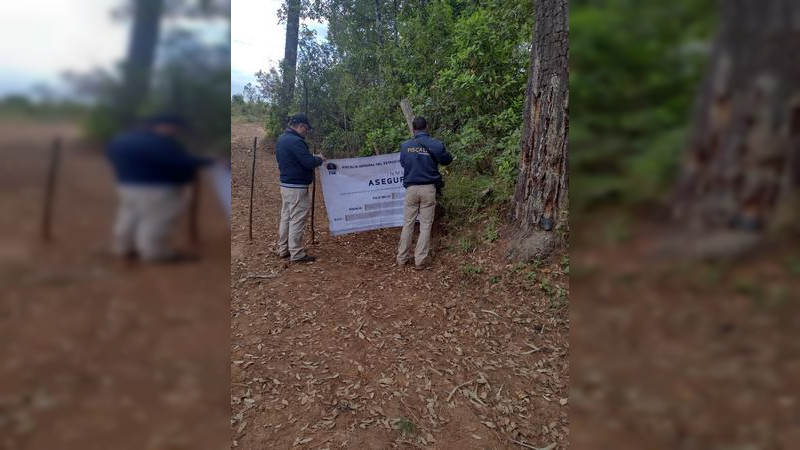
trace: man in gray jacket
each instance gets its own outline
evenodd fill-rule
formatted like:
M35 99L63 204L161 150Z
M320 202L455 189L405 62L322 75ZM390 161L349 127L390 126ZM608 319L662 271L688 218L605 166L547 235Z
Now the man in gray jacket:
M291 117L289 121L289 126L278 139L276 146L276 156L278 163L280 175L280 187L282 203L277 253L282 258L290 258L291 262L303 263L315 261L316 257L306 254L303 244L303 239L305 223L311 204L308 189L314 178L314 169L322 164L326 159L321 155L312 155L305 140L305 136L311 128L306 114L298 114Z

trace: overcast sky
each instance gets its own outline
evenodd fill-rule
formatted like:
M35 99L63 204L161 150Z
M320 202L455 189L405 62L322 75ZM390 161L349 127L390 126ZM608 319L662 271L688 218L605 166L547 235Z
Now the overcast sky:
M114 19L110 13L128 0L22 0L18 1L0 0L0 96L12 93L30 93L32 87L43 82L60 91L64 88L61 77L65 71L84 73L99 68L111 70L125 57L131 28L131 21L127 19ZM199 29L205 42L224 42L228 29L227 21L189 21L184 19L166 24L161 33L173 27Z
M130 21L113 19L110 12L126 0L23 0L17 1L1 0L0 5L0 95L30 91L31 87L39 83L60 84L64 71L88 72L96 68L110 69L125 56L130 32ZM232 2L231 21L231 93L240 93L247 82L253 82L257 71L276 67L284 52L285 26L278 23L277 12L283 0L237 0ZM327 25L308 21L303 21L323 39L327 36Z
M25 90L34 84L44 82L57 83L61 73L68 70L77 71L88 71L96 67L112 67L114 63L122 58L126 49L128 30L127 22L114 21L110 15L110 10L121 4L121 0L35 0L13 1L3 0L0 4L0 95Z
M283 58L285 42L285 25L278 23L277 13L283 0L234 0L231 7L231 95L241 93L246 83L255 81L254 74L260 70L268 71L272 67L277 67L279 61ZM316 31L318 38L325 39L328 25L307 21L303 21L309 28Z

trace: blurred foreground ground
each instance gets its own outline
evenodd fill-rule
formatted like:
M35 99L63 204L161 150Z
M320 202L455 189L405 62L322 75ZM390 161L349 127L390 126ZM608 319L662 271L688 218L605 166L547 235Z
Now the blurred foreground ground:
M229 228L219 204L204 179L200 208L200 252L204 258L198 263L170 267L126 264L107 256L106 249L116 204L111 174L100 148L81 143L77 128L69 123L0 122L0 393L0 447L12 449L100 449L223 448L228 445L229 283ZM67 141L59 175L53 219L53 242L45 245L39 239L39 226L50 142L56 133ZM186 223L181 224L179 240L187 248Z
M636 224L613 221L602 215L573 227L570 312L571 336L570 432L573 449L609 449L786 450L800 448L800 323L800 254L797 240L764 243L757 253L737 263L681 263L653 258L651 252L671 231L665 226L642 220Z

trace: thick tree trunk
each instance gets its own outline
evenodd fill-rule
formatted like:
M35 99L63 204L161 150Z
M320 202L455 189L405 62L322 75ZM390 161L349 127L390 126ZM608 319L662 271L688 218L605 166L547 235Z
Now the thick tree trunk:
M296 72L299 30L300 8L300 0L287 0L287 17L285 47L283 66L283 103L281 112L284 116L288 114L294 94L294 90L296 79Z
M547 257L559 243L559 238L554 232L559 230L568 231L568 47L568 0L535 0L535 23L521 141L520 170L515 190L514 204L511 216L515 233L509 246L508 257L515 260L532 260Z
M691 136L683 173L677 184L671 204L674 218L681 221L694 231L722 230L732 228L749 231L760 230L766 225L784 225L781 207L787 204L797 185L800 139L800 61L796 56L800 43L800 3L795 0L763 0L758 2L738 0L720 0L721 22L711 59L710 71L700 90L694 113L694 130Z
M154 58L158 41L161 17L163 9L163 0L137 0L135 4L135 11L133 27L126 60L123 67L123 85L118 98L117 111L117 119L118 125L123 126L129 125L136 117L138 110L148 93Z

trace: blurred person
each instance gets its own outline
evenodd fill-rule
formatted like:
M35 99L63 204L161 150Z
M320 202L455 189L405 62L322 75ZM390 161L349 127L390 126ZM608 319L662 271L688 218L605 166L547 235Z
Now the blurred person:
M108 145L107 153L116 177L119 203L113 234L112 251L118 256L128 258L139 257L142 261L172 263L193 260L193 256L176 251L169 245L169 238L175 227L178 219L188 206L184 188L194 180L199 169L211 165L214 159L190 155L175 137L187 127L185 121L179 116L164 114L147 118L142 125L117 136Z
M280 187L282 204L277 249L277 255L282 258L287 258L296 263L306 263L315 261L316 257L306 253L303 244L305 222L311 207L309 188L314 178L314 169L322 164L326 159L322 154L312 155L305 140L308 131L312 129L307 116L303 114L296 114L289 118L289 125L279 137L276 144L276 154L280 175Z
M401 143L400 163L404 171L403 183L406 190L404 206L404 216L397 257L397 263L401 268L409 261L412 237L415 220L419 217L420 227L414 257L415 269L422 269L430 263L430 241L437 200L436 195L443 187L444 183L437 165L449 165L454 158L446 149L444 143L431 137L427 131L427 120L423 117L416 117L412 122L414 137Z

